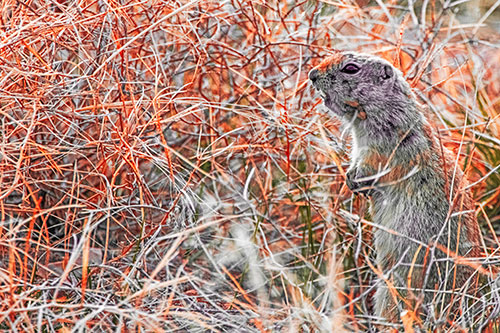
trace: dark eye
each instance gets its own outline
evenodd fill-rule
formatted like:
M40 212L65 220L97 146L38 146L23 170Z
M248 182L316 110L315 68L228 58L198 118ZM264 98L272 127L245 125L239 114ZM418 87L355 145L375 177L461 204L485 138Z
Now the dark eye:
M351 63L349 64L348 64L341 69L341 72L348 74L353 74L357 73L360 69L357 65Z

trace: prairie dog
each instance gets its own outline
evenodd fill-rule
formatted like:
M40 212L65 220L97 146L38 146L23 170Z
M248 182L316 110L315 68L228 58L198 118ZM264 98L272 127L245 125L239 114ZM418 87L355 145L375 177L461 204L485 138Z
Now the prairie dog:
M374 244L377 265L385 275L378 283L374 306L376 315L393 321L399 319L404 310L422 313L432 317L456 313L464 295L473 292L477 277L471 265L466 263L467 258L480 257L480 231L477 223L472 200L467 188L467 182L452 152L441 145L438 136L430 125L402 73L388 62L375 56L353 52L337 52L310 71L309 78L322 96L327 110L349 125L353 140L350 166L347 172L346 183L353 192L362 193L370 197L373 222L380 226L374 232Z

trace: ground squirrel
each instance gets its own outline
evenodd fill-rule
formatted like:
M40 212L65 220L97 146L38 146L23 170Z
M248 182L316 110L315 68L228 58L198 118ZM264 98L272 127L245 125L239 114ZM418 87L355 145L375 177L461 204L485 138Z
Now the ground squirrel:
M375 294L375 314L395 321L406 310L414 311L417 307L420 313L438 317L450 310L456 312L457 304L463 305L463 292L470 292L477 276L467 259L480 256L480 236L472 199L466 188L467 183L452 152L443 147L435 131L430 125L402 73L388 62L378 57L352 52L338 52L322 62L309 73L309 78L317 90L321 92L326 108L351 127L352 139L351 164L346 174L348 187L354 192L367 194L370 198L373 221L381 226L374 231L374 243L377 264L387 278L380 281Z

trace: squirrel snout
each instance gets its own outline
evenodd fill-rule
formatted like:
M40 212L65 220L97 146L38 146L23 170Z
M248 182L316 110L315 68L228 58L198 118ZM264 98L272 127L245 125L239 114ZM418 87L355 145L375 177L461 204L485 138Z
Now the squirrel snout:
M313 69L309 72L308 76L310 80L314 83L317 79L319 75L319 71L317 69Z

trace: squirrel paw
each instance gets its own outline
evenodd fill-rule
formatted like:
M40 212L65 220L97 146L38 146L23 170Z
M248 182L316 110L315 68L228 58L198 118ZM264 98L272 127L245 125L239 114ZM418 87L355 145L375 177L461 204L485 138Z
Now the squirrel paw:
M373 194L374 190L374 180L361 181L357 180L369 176L365 174L358 169L352 169L346 172L346 184L352 192L361 194L369 196Z

